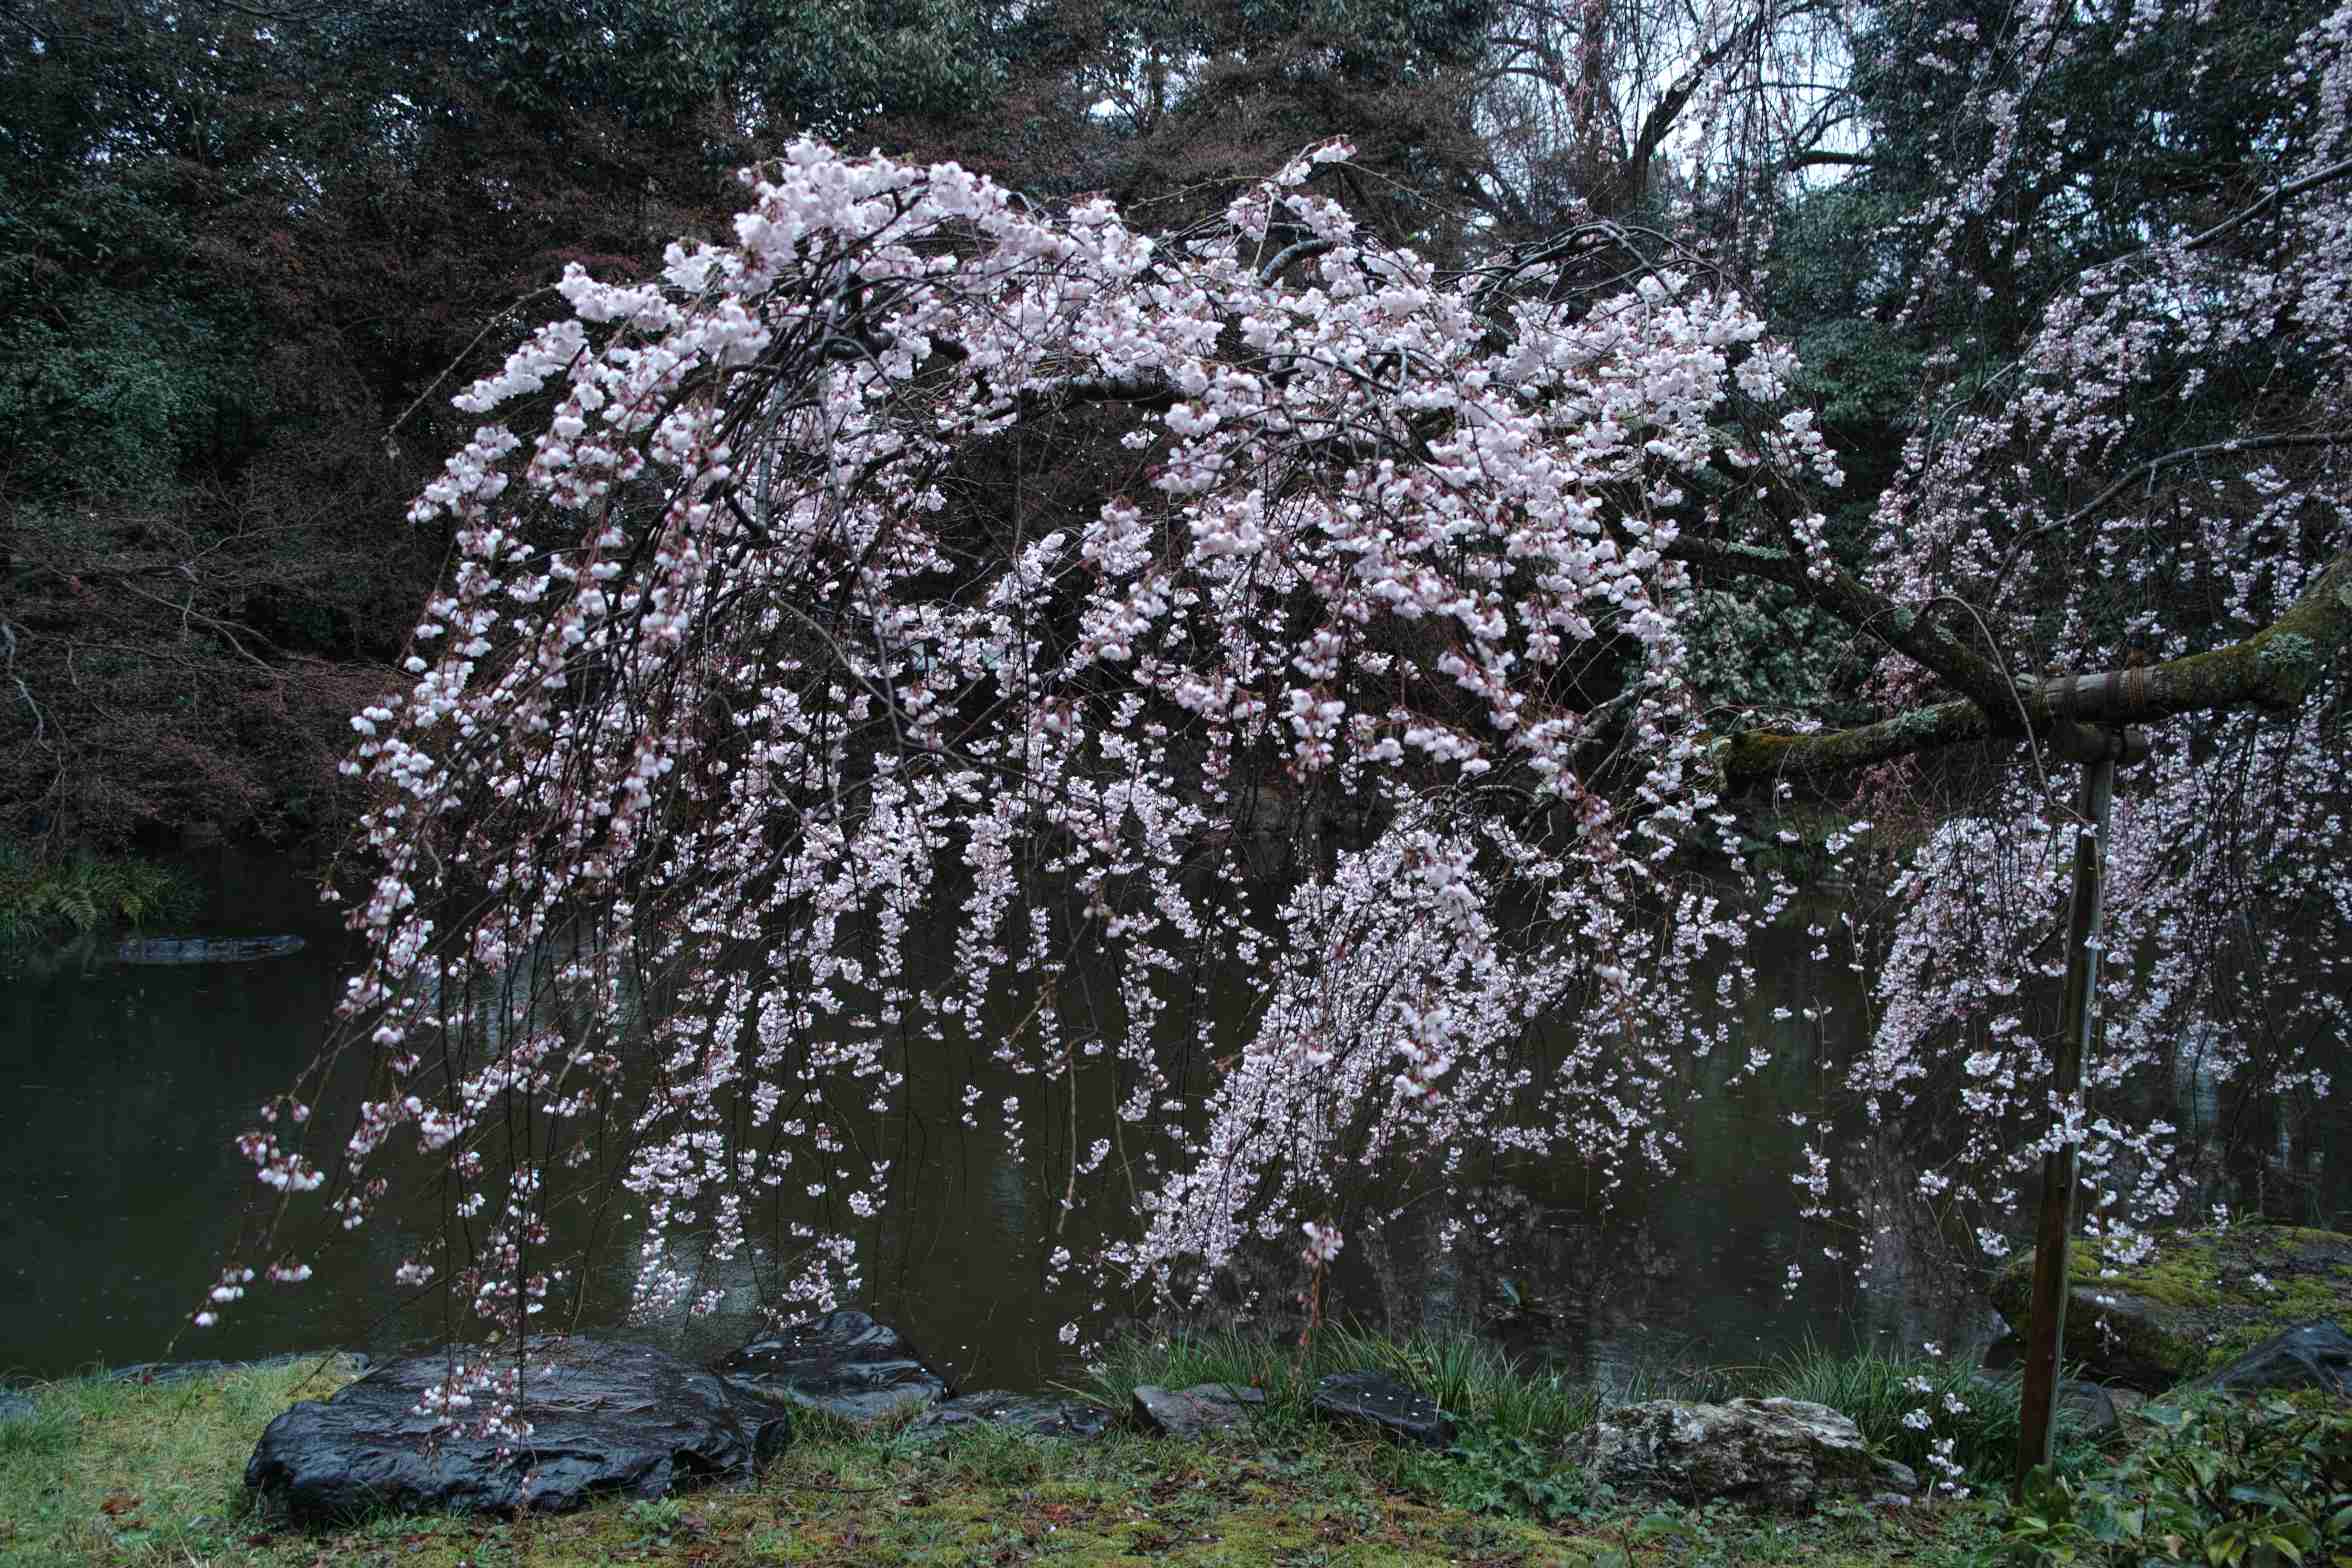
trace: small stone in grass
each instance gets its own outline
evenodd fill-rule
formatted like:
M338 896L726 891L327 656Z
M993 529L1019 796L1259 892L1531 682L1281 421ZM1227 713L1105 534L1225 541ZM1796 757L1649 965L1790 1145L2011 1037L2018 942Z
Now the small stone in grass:
M1365 1422L1376 1426L1394 1436L1432 1447L1446 1447L1454 1436L1454 1420L1437 1406L1434 1400L1377 1371L1359 1370L1328 1375L1317 1382L1312 1408L1326 1419Z

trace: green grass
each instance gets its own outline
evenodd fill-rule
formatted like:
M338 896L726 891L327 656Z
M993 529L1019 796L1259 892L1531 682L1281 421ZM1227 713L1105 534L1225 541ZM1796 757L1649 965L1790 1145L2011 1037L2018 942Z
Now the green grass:
M380 1517L314 1535L254 1509L241 1488L243 1463L266 1421L293 1398L324 1396L339 1378L303 1367L247 1370L166 1388L81 1381L43 1386L32 1419L0 1426L0 1566L159 1568L306 1568L315 1563L448 1568L579 1568L626 1563L702 1568L779 1564L1045 1564L1087 1568L1152 1562L1281 1568L1455 1563L1601 1568L1685 1568L1789 1562L1811 1568L1974 1568L1992 1562L2000 1511L1986 1502L1890 1510L1843 1504L1800 1519L1726 1507L1665 1508L1593 1494L1558 1458L1558 1437L1590 1418L1591 1396L1548 1377L1522 1377L1481 1347L1336 1335L1303 1369L1288 1348L1211 1336L1128 1350L1100 1375L1106 1395L1125 1382L1259 1381L1271 1394L1266 1422L1206 1443L1168 1442L1123 1429L1096 1443L1041 1442L983 1430L931 1445L906 1440L903 1418L868 1429L811 1417L753 1490L602 1504L562 1518ZM1291 1417L1308 1371L1341 1364L1382 1365L1447 1401L1467 1422L1462 1446L1442 1455Z
M1329 1372L1365 1368L1377 1369L1430 1396L1460 1423L1502 1436L1555 1445L1590 1423L1602 1403L1597 1390L1557 1374L1522 1372L1493 1344L1468 1336L1417 1335L1399 1340L1347 1327L1327 1327L1304 1356L1295 1346L1229 1333L1176 1333L1160 1339L1132 1341L1112 1348L1077 1392L1122 1413L1131 1408L1134 1389L1143 1383L1178 1389L1206 1382L1260 1388L1268 1397L1263 1419L1274 1431L1295 1432L1314 1424L1310 1408L1314 1382Z
M181 918L192 912L199 901L194 882L179 870L134 858L78 854L59 860L44 859L13 842L0 841L0 953L118 923L136 925Z
M241 1487L244 1462L267 1420L299 1397L325 1397L348 1373L319 1374L318 1362L298 1366L238 1371L176 1384L145 1386L102 1379L66 1381L34 1389L35 1412L29 1419L0 1423L0 1565L211 1561L234 1543L245 1508Z
M1931 1440L1949 1437L1972 1486L2006 1487L2012 1477L2021 1410L2021 1386L2015 1376L1980 1378L1978 1364L1971 1359L1891 1356L1870 1349L1844 1355L1812 1346L1738 1379L1742 1391L1760 1397L1786 1397L1824 1404L1851 1417L1874 1451L1909 1465L1927 1482L1926 1460ZM1935 1423L1925 1432L1903 1425L1905 1414L1925 1406ZM2060 1444L2065 1448L2072 1436L2061 1411ZM1951 1410L1946 1398L1956 1398L1966 1411Z

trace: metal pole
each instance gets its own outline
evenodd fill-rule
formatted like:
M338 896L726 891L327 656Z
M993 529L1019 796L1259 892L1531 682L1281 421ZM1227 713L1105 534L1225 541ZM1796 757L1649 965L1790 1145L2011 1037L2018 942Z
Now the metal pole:
M2015 1490L2021 1498L2029 1473L2051 1460L2053 1419L2068 1295L2069 1249L2075 1216L2076 1144L2063 1140L2045 1157L2023 1378L2021 1427L2017 1452ZM2077 840L2067 948L2068 961L2053 1072L2053 1095L2059 1108L2072 1105L2079 1096L2083 1061L2093 1023L2103 894L2102 877L2117 752L2127 744L2115 736L2083 765L2079 811L2087 830Z

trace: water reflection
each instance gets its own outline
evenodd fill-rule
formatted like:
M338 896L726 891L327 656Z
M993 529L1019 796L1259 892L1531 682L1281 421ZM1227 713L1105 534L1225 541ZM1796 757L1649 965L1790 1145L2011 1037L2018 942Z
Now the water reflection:
M1434 1198L1351 1240L1334 1279L1334 1310L1401 1329L1479 1326L1519 1353L1621 1384L1670 1368L1766 1360L1806 1342L1981 1345L1995 1326L1939 1225L1912 1195L1916 1152L1858 1125L1809 1122L1864 1016L1851 975L1806 960L1805 913L1750 955L1764 974L1735 1053L1691 1068L1679 1176L1603 1189L1593 1173L1568 1160L1496 1166L1463 1191L1467 1231L1450 1251L1437 1243L1448 1218ZM287 1086L319 1042L353 950L287 862L224 851L197 867L213 896L195 935L302 934L305 952L260 963L123 968L95 948L11 978L0 991L0 1371L42 1376L159 1357L208 1279L250 1175L228 1145L259 1102ZM1058 1085L980 1066L909 1075L872 1130L892 1164L892 1203L870 1222L818 1211L766 1216L852 1226L861 1244L866 1301L962 1378L1030 1389L1076 1375L1056 1331L1088 1305L1082 1285L1048 1289L1047 1256L1063 1245L1084 1256L1103 1240L1099 1213L1062 1213L1071 1129ZM441 1332L436 1306L408 1310L384 1292L394 1263L417 1248L393 1216L363 1232L365 1259L343 1256L332 1288L256 1295L217 1332L184 1335L176 1354L235 1357L334 1344L382 1349ZM666 1331L692 1352L740 1344L776 1259L756 1255L709 1281L724 1293L718 1315ZM1296 1266L1279 1250L1225 1302L1252 1296L1268 1330L1295 1332ZM1015 1095L1025 1106L1017 1159L991 1131L960 1124L967 1080L994 1106ZM1792 1174L1807 1142L1831 1153L1830 1220L1807 1219ZM623 1223L592 1294L614 1312L637 1260ZM2332 1105L2283 1149L2308 1177L2338 1125ZM1081 1085L1079 1144L1107 1125L1115 1084ZM2189 1082L2190 1107L2213 1115L2212 1089Z
M194 934L224 936L291 932L309 940L299 954L249 963L129 966L112 963L112 944L81 943L0 979L0 1270L0 1370L49 1376L96 1364L153 1359L197 1298L249 1177L227 1139L315 1048L340 987L344 935L287 867L272 859L223 852L196 868L209 892L207 910L187 928ZM319 1341L324 1328L266 1301L258 1312L190 1354L245 1355Z

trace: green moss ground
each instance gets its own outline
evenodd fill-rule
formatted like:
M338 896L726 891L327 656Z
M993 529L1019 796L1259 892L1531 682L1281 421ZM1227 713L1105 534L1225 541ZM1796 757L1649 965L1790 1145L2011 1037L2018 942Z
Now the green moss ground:
M443 1568L572 1568L623 1563L698 1568L762 1564L1065 1564L1388 1565L1445 1563L1623 1568L1744 1563L1833 1568L1990 1563L1997 1510L1985 1502L1881 1510L1855 1504L1800 1518L1725 1508L1651 1510L1589 1495L1523 1438L1498 1438L1478 1464L1287 1422L1212 1444L1183 1444L1122 1434L1093 1445L1042 1444L985 1432L933 1447L813 1421L752 1491L699 1493L655 1503L608 1503L568 1516L518 1519L388 1516L313 1535L254 1509L242 1487L243 1463L266 1421L294 1399L324 1397L339 1376L304 1367L244 1371L163 1388L84 1380L37 1388L35 1417L0 1426L0 1565L299 1568L349 1564Z
M2069 1279L2075 1290L2067 1321L2068 1354L2097 1364L2102 1355L2092 1295L2140 1298L2154 1310L2116 1317L2133 1354L2163 1366L2177 1378L2192 1378L2219 1366L2278 1331L2314 1319L2333 1318L2352 1328L2352 1234L2251 1222L2217 1230L2180 1231L2165 1235L2152 1258L2107 1277L2108 1252L2100 1241L2078 1242L2069 1253ZM2012 1261L1994 1286L1994 1303L2016 1324L2028 1295L2032 1262L2030 1253ZM2251 1283L2257 1272L2269 1280L2268 1291Z

